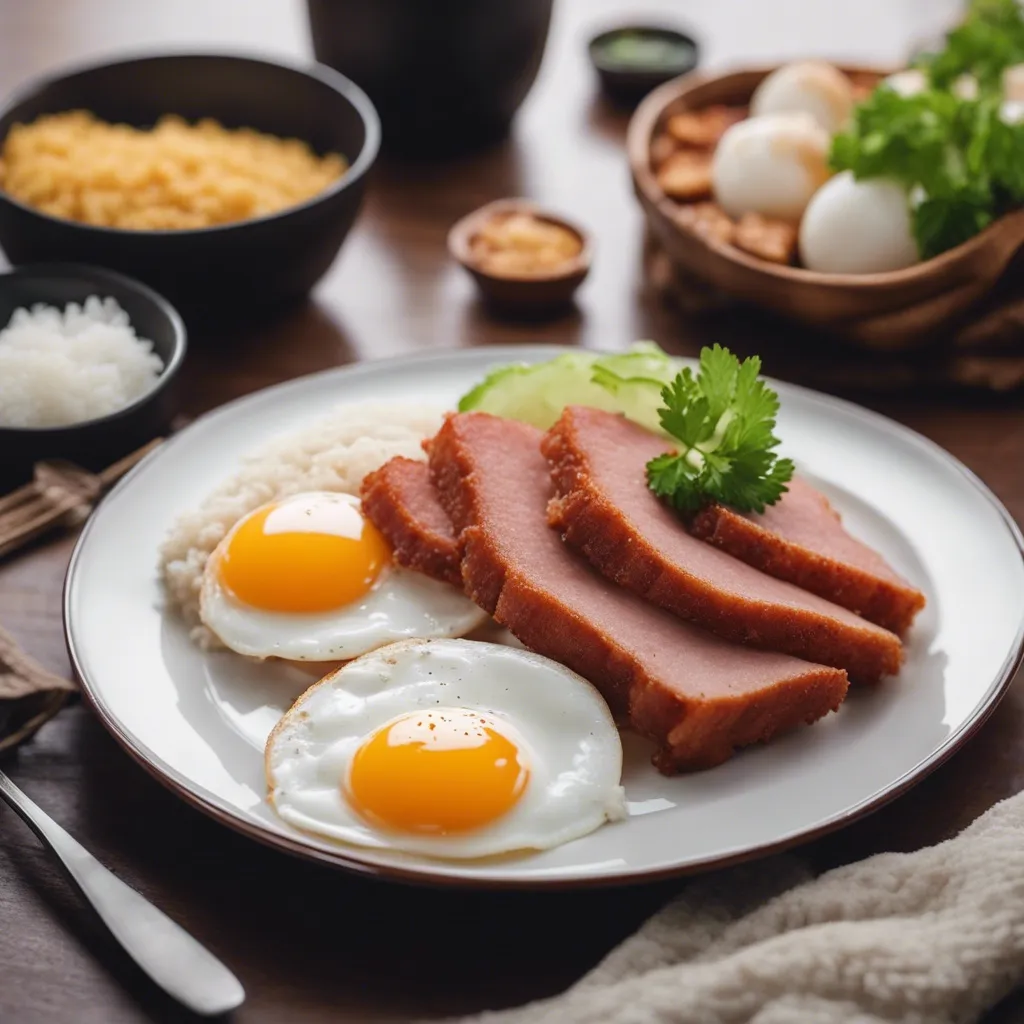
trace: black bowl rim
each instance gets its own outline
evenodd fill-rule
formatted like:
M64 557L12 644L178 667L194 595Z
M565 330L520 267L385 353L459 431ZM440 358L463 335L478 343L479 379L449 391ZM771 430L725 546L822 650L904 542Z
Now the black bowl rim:
M0 426L0 440L32 437L41 438L87 430L113 423L128 416L149 403L168 387L181 368L187 351L187 331L183 320L177 310L167 299L144 283L121 273L88 264L63 262L26 264L0 274L0 288L5 278L37 278L43 276L57 277L61 276L91 279L101 286L104 282L113 283L126 290L133 291L156 307L167 319L171 325L174 337L174 347L159 376L155 385L129 404L102 416L58 426L38 427L12 427Z
M307 65L256 51L222 51L182 48L178 49L131 51L113 58L78 63L54 72L46 72L24 82L9 94L0 105L0 119L47 86L84 73L136 63L181 58L221 59L267 65L304 75L326 85L350 103L363 122L366 134L361 150L346 172L332 185L303 202L266 215L209 227L167 230L141 230L94 225L50 215L19 201L0 189L0 199L31 215L67 229L126 238L202 237L282 220L316 206L352 186L369 171L377 157L381 142L381 122L375 107L366 92L352 80L324 64L313 60Z
M700 44L694 36L683 30L663 23L649 22L629 22L603 29L590 38L587 46L590 59L594 67L603 74L627 76L648 75L667 75L674 77L692 70L700 63ZM688 61L680 61L674 65L655 69L631 67L622 64L602 61L598 52L602 44L611 38L625 32L642 32L669 38L686 43L691 47L692 55Z

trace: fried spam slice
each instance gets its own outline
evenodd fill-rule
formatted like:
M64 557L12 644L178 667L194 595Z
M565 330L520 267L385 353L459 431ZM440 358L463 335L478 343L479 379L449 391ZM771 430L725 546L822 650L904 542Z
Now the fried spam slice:
M364 511L388 542L398 563L438 580L462 587L460 560L455 533L450 520L440 504L425 462L402 457L395 457L365 477L361 487L361 498Z
M569 549L547 525L546 508L553 492L548 466L540 451L541 432L527 424L482 413L453 414L429 446L431 477L458 534L465 591L529 648L568 666L598 686L619 721L652 739L658 747L653 761L663 773L710 767L728 759L736 749L768 739L802 723L809 723L838 708L848 690L845 672L780 654L734 645L679 619L606 580Z
M549 463L557 498L550 506L549 517L568 545L581 554L604 575L652 603L735 642L794 655L846 670L855 682L873 682L898 671L903 657L899 637L842 607L760 571L690 534L674 512L646 486L646 462L670 448L669 442L616 414L588 407L569 406L546 436L541 447Z
M826 497L802 480L794 478L782 499L762 514L743 514L715 503L698 513L691 527L693 534L769 575L794 584L846 608L899 635L904 635L927 602L924 594L900 576L876 551L849 534Z

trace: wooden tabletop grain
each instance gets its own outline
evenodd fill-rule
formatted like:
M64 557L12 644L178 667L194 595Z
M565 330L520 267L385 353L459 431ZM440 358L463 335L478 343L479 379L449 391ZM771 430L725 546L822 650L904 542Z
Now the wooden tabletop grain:
M722 334L751 351L771 332L779 355L768 371L791 379L812 380L833 346L822 339L815 352L786 357L785 331L749 314L723 323L688 321L662 307L643 285L641 220L631 195L622 146L625 119L598 101L584 52L590 33L629 14L627 0L558 0L542 72L506 143L450 166L379 166L363 215L338 261L309 303L256 328L196 338L184 378L184 411L189 417L276 381L352 361L473 345L542 341L620 348L643 336L685 353ZM127 757L81 705L67 709L11 760L9 771L29 794L126 880L184 924L238 973L250 997L235 1019L245 1022L399 1021L511 1005L558 992L590 967L678 885L534 896L427 891L359 880L263 848L210 821L172 796ZM7 1024L184 1021L192 1018L155 991L72 892L14 815L0 807L0 1020ZM186 44L309 56L304 7L296 0L0 0L0 90L7 92L30 74L129 49ZM644 11L685 21L700 37L708 66L817 53L855 61L893 63L951 21L960 6L951 0L690 0L649 0ZM507 195L530 195L587 226L597 244L594 271L579 292L578 311L546 325L494 322L477 302L470 279L445 256L445 232L456 219L481 203ZM949 837L998 800L1024 787L1024 688L1018 681L985 727L955 758L895 804L805 850L822 867L880 851L910 849ZM879 391L866 402L938 441L988 482L1020 522L1024 519L1024 411L1017 402L893 390L878 369ZM60 590L73 538L47 544L0 567L0 620L48 669L68 672L60 620ZM1011 997L987 1019L992 1022L1024 1021L1024 998Z

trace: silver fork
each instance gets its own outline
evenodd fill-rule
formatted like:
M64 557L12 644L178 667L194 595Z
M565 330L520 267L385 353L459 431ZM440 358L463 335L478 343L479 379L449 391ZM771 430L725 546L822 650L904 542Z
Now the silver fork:
M194 1012L208 1017L235 1009L243 1002L245 994L240 982L227 968L184 930L138 893L116 877L14 785L6 774L0 771L0 794L58 859L73 882L135 962L163 989Z

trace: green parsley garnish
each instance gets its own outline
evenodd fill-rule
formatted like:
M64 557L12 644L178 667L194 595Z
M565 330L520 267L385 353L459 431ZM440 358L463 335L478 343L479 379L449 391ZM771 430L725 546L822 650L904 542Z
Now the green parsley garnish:
M908 188L913 233L922 259L930 258L973 237L999 217L1024 202L1024 125L1002 115L1001 75L1007 66L1024 62L1024 15L1015 0L976 0L963 24L947 37L945 49L922 60L930 85L916 95L904 96L883 83L855 109L852 125L833 139L829 162L834 171L851 170L857 179L890 178ZM974 75L980 88L976 98L961 98L951 89L961 74Z
M924 55L919 62L934 86L940 89L950 89L960 75L971 74L983 90L1000 90L1003 72L1007 67L1024 62L1024 21L1018 0L972 0L963 21L947 35L942 51Z
M780 399L759 377L761 362L757 356L740 361L727 349L717 344L701 350L698 374L684 368L661 392L663 406L658 413L663 430L680 443L679 451L655 457L646 465L649 487L683 513L693 513L709 501L718 501L744 512L762 512L784 494L795 469L790 459L778 458L774 450L780 443L774 432Z
M856 108L851 128L833 139L829 163L836 170L851 170L858 179L886 177L903 183L910 191L912 229L922 258L927 259L972 238L1024 197L1024 126L1010 126L999 119L999 98L987 96L977 101L964 101L947 92L930 89L913 96L902 96L883 86Z

